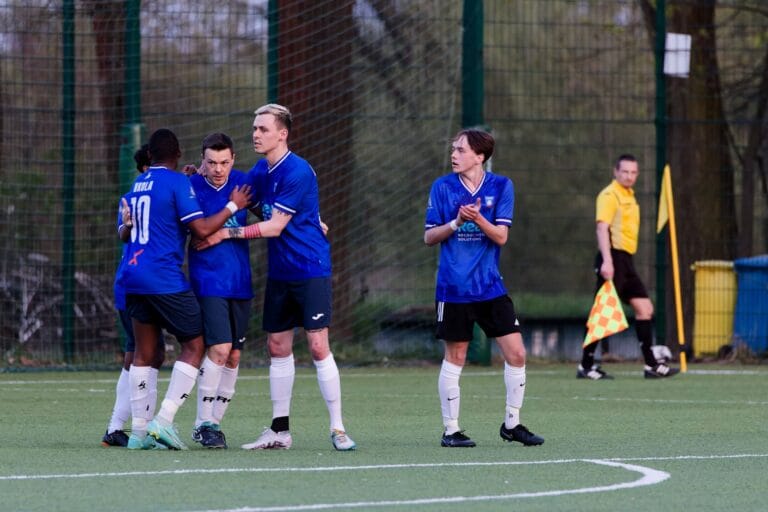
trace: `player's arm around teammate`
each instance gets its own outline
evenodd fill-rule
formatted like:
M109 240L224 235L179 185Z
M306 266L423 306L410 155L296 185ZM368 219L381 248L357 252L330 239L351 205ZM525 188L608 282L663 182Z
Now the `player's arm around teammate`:
M234 395L241 353L245 343L253 294L252 289L248 242L244 240L232 240L202 251L191 248L188 253L190 281L202 311L206 354L200 368L197 391L197 414L192 435L193 440L208 448L227 448L226 439L220 425ZM246 174L233 168L236 156L232 139L224 133L211 133L202 141L202 163L198 171L191 174L190 181L205 215L217 211L226 203L229 191L247 182ZM247 212L241 209L224 224L229 227L241 227L247 224Z
M133 226L127 247L128 261L124 268L124 280L127 296L127 307L132 319L136 348L129 376L132 414L132 433L127 446L132 449L150 449L159 445L154 440L169 448L186 449L172 423L176 412L185 401L194 386L204 349L202 324L199 305L182 270L187 229L201 238L217 230L236 212L250 202L250 189L247 185L233 190L226 205L210 217L205 217L186 177L175 170L181 155L178 139L172 131L160 128L149 139L149 151L152 163L147 172L137 177L127 197L132 210ZM151 405L156 398L148 384L151 365L155 359L162 328L176 336L181 345L181 351L174 365L169 386L159 411L153 418Z
M320 220L317 177L309 163L288 149L288 141L292 120L291 111L280 105L270 104L256 109L252 134L254 150L265 157L256 164L249 174L254 187L263 191L261 208L263 221L242 228L224 229L198 246L203 247L228 238L266 238L268 246L268 275L264 304L263 327L268 334L268 348L270 355L270 392L273 404L272 424L253 442L242 446L246 449L288 448L293 443L289 428L289 415L295 371L293 352L294 329L300 326L305 331L311 356L316 369L319 387L329 413L331 443L337 451L355 450L356 444L346 433L341 414L341 391L339 371L330 348L329 333L332 305L330 247Z

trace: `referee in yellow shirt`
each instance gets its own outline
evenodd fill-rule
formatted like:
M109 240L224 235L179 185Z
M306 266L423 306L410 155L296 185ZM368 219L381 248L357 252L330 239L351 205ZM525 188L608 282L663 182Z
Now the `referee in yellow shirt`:
M596 203L596 232L599 251L595 263L598 290L606 280L612 280L619 296L622 301L632 306L635 316L635 327L645 364L644 371L645 378L666 378L676 374L680 371L657 362L651 348L653 340L653 306L647 291L634 266L633 257L637 250L640 219L639 207L632 188L636 182L639 173L637 160L633 155L623 154L617 160L613 171L614 177L613 181L599 193ZM583 349L582 361L577 370L577 378L596 380L612 378L595 364L594 355L599 342L594 342Z

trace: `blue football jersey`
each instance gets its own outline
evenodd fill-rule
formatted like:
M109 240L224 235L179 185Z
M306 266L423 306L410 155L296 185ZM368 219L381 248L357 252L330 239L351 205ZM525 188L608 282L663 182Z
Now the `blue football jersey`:
M123 268L126 261L127 249L126 244L123 244L120 261L117 266L113 288L115 309L122 311L126 309L126 294L123 282ZM119 237L120 228L123 224L122 219L122 200L118 206L117 229Z
M440 244L440 254L436 288L436 300L445 302L462 303L476 302L493 299L507 293L503 280L498 268L500 247L489 239L474 222L465 222L458 231ZM491 224L511 226L514 203L514 189L512 181L506 177L486 172L483 181L474 193L470 192L456 173L437 178L432 187L426 211L425 229L445 224L456 218L460 205L475 204L478 197L481 201L481 213Z
M321 228L319 210L319 194L317 180L314 170L306 161L289 151L270 169L266 159L259 160L249 173L249 178L253 188L259 191L262 216L264 220L269 220L272 216L274 208L293 216L279 237L268 238L268 277L277 280L301 280L319 277L327 277L331 275L330 245Z
M199 297L219 297L235 299L249 299L253 297L248 241L243 239L227 239L212 247L199 251L190 246L188 252L189 275L193 291ZM232 170L225 184L217 188L200 175L192 175L190 181L206 218L222 210L229 200L230 193L234 188L248 183L247 174L237 170ZM241 209L227 220L223 228L243 227L247 225L247 210Z
M131 208L133 223L130 240L126 248L127 258L123 268L123 282L127 294L167 294L188 291L190 287L182 269L188 231L185 224L204 216L189 180L185 175L163 167L150 167L147 171L137 177L126 197Z

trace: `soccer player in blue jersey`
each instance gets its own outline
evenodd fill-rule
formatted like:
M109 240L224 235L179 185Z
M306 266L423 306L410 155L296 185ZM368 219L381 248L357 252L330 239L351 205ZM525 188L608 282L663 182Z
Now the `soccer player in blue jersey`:
M271 357L270 370L270 392L273 405L273 418L270 428L265 429L256 441L243 445L243 449L288 449L292 443L289 425L290 405L295 374L293 351L294 327L301 327L305 330L321 393L326 402L330 418L330 438L335 449L344 451L356 449L356 444L346 433L342 419L340 376L329 343L329 329L332 303L330 246L324 234L319 213L319 195L316 175L309 163L290 151L287 143L293 118L287 107L270 103L256 110L253 125L253 142L255 151L265 156L249 173L253 188L259 191L258 201L264 221L241 228L224 229L204 242L206 246L227 238L268 238L268 278L265 293L263 327L268 334L268 349Z
M158 129L149 138L149 151L152 163L148 170L136 179L126 197L131 210L132 224L127 249L127 261L123 268L123 283L127 294L126 305L131 317L136 343L134 361L129 373L132 420L132 432L128 442L128 449L153 449L160 443L172 449L186 449L173 424L173 418L193 388L204 351L202 318L199 305L182 270L187 232L202 239L218 230L234 214L250 202L250 189L248 185L234 188L226 205L213 215L206 218L188 179L184 174L175 171L181 156L178 140L173 132L167 129ZM170 384L160 409L153 419L151 405L153 398L148 384L151 366L156 357L157 344L163 328L175 335L182 348L173 368Z
M202 309L206 354L200 368L197 392L197 416L192 436L193 440L208 448L227 448L226 439L219 425L234 394L241 353L245 342L253 294L252 289L248 242L243 239L225 241L201 252L190 247L188 254L190 282ZM202 162L200 170L189 178L205 216L215 214L227 204L231 191L248 183L247 174L233 169L235 158L233 141L227 134L213 133L204 138L202 145ZM247 210L240 210L223 224L226 229L247 226Z
M135 349L135 341L130 317L125 307L125 291L122 282L122 268L126 261L126 254L124 250L115 276L114 287L114 296L115 306L126 337L123 360L123 367L116 386L115 402L106 432L102 439L102 446L127 446L128 437L123 429L125 423L131 416L129 385L129 370L132 363ZM129 241L132 224L130 216L130 208L122 198L118 214L118 235L125 242ZM150 371L149 387L156 390L158 370L164 361L164 344L161 340L158 346L157 357ZM145 172L150 164L148 145L144 144L141 148L134 153L137 171L141 173ZM150 409L154 410L154 404Z
M526 380L525 366L526 356L518 319L498 268L500 249L506 242L513 215L514 189L510 179L484 170L483 164L493 155L495 141L489 133L474 129L465 129L458 133L452 143L451 161L453 173L437 179L432 186L426 212L424 240L427 246L441 245L436 288L437 337L444 340L444 358L438 380L438 388L444 427L441 443L443 447L474 447L475 443L459 428L460 392L459 382L476 321L488 337L495 337L505 360L504 379L506 390L506 411L499 435L506 441L517 441L527 445L541 445L545 440L520 424L520 412L523 402Z

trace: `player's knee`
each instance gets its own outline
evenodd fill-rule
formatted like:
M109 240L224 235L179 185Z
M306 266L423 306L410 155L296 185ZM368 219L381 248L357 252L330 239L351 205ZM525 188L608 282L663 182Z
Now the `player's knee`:
M230 353L225 365L229 368L236 368L240 365L241 350L232 350Z
M466 362L466 354L462 355L445 356L445 360L448 362L454 365L461 367L465 366Z
M509 352L508 357L507 363L511 365L511 366L520 367L524 366L526 362L526 352L524 347L515 347Z
M220 366L224 364L227 360L229 356L231 344L217 344L209 347L207 352L208 358L212 360L216 364Z
M287 343L281 340L277 339L269 339L267 344L270 357L285 357L289 356L292 352L292 343Z
M185 342L181 343L181 352L178 358L178 360L199 368L205 353L205 346L201 335Z
M453 343L446 343L446 348L444 356L445 361L446 361L457 366L463 367L466 363L467 353L467 348L461 344Z
M309 343L309 350L312 356L313 360L318 361L322 360L328 357L330 353L330 349L328 343L325 343L319 340L311 340Z
M650 300L646 300L637 304L635 308L635 316L637 320L648 320L652 319L654 312L653 304Z

